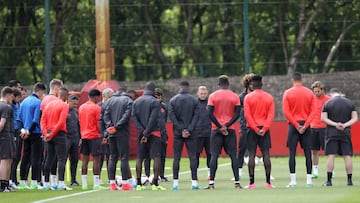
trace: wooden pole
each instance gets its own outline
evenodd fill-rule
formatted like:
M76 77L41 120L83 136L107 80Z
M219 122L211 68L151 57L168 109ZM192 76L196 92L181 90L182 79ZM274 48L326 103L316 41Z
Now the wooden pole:
M114 49L110 47L110 29L109 6L109 0L96 0L96 40L95 58L96 68L96 76L98 81L110 81L112 76L115 72L114 63Z

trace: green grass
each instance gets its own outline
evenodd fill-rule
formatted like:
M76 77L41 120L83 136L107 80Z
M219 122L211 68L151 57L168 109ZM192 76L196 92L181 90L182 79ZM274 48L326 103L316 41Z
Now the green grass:
M233 188L232 175L229 158L219 158L219 167L217 173L215 184L215 190L209 191L205 190L193 191L190 189L191 185L189 169L189 163L187 157L181 160L181 172L179 183L180 191L171 191L172 181L171 175L168 183L160 183L169 190L165 191L151 191L149 186L146 191L88 191L89 193L84 194L80 187L73 187L74 191L18 191L11 193L0 193L0 200L5 203L26 202L30 202L60 197L60 199L45 202L57 202L61 203L82 202L92 203L123 202L127 203L136 202L168 202L172 203L179 202L194 202L198 203L209 202L214 202L218 203L227 202L262 202L266 203L271 202L303 202L307 203L314 202L318 203L341 202L359 202L360 196L360 178L358 165L360 158L354 157L353 162L354 164L353 187L346 186L346 176L342 157L337 157L335 165L335 177L333 181L333 187L324 187L320 185L325 182L326 178L325 166L326 162L326 157L320 157L319 179L314 179L314 188L305 188L306 183L305 160L301 155L296 158L297 164L297 188L285 188L289 181L288 158L286 157L278 158L272 157L272 175L276 178L271 182L277 187L274 189L265 189L263 186L265 179L264 169L262 165L257 165L256 169L255 178L257 188L253 190L237 190ZM199 182L202 187L207 185L207 174L206 170L199 170ZM247 166L245 166L241 183L244 186L248 184L248 179ZM172 173L172 160L168 159L166 163L166 174L173 174ZM205 168L205 159L201 158L200 168ZM106 172L103 171L102 179L106 183ZM92 175L89 175L88 183L92 185ZM135 162L131 161L130 165L134 168ZM80 171L77 180L81 180ZM61 196L69 196L65 198L61 198ZM69 197L70 193L74 195ZM131 171L135 174L134 170Z

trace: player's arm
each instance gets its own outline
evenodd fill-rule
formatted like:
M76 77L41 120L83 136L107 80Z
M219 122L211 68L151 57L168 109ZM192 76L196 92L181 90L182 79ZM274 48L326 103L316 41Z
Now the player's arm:
M315 95L312 95L312 100L310 109L310 113L308 117L305 122L304 126L305 126L307 129L313 120L315 116L316 110L316 104Z
M343 124L345 128L348 127L352 126L354 124L358 121L358 115L357 111L352 111L351 115L351 119L345 123Z
M241 107L240 105L236 105L234 108L234 114L231 120L226 123L225 126L228 128L229 127L237 121L240 115L240 111Z
M132 103L133 105L132 100L130 103L130 99L128 103L127 103L125 111L123 115L119 121L115 124L115 128L118 129L122 128L125 125L129 122L131 115L132 107Z
M269 130L270 127L273 121L275 114L275 106L273 98L271 98L271 102L270 107L268 112L266 121L265 122L263 127L263 131L266 132L268 130Z
M2 132L5 126L7 119L3 117L0 119L0 132Z
M176 105L174 100L171 100L169 106L169 117L176 129L182 129L180 130L184 129L184 124L177 119L175 105Z
M197 122L199 118L199 104L195 99L194 112L194 113L191 121L188 127L187 126L187 130L190 132L193 131Z
M138 114L136 108L137 107L136 102L132 105L132 120L137 129L138 129L139 133L142 133L145 129L145 128L141 123L138 117Z
M253 116L251 112L251 109L250 104L247 98L248 97L245 97L244 106L244 113L247 124L253 131L257 133L259 130L255 123Z
M290 110L289 102L287 97L287 93L285 91L283 98L282 105L283 103L283 113L286 118L289 122L291 124L296 128L298 128L300 125L294 118L291 113Z
M209 115L211 121L219 128L220 128L222 127L218 120L217 119L214 114L215 107L211 105L208 105Z
M149 137L152 131L154 131L156 128L158 124L158 120L161 116L160 111L161 107L159 102L158 101L154 101L153 103L152 101L152 109L150 113L148 124L146 127L146 130L144 136Z

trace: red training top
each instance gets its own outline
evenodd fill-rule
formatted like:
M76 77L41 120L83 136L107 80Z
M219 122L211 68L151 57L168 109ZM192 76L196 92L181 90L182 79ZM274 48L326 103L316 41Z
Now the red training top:
M223 126L232 119L235 113L235 107L241 105L239 97L232 91L228 89L220 89L210 94L208 101L208 106L213 106L214 108L214 115L220 124ZM219 128L213 123L212 124L212 130L215 130ZM235 129L234 124L228 127L231 129Z
M283 104L283 111L284 115L290 124L291 123L296 129L301 125L296 121L305 121L305 127L309 126L313 118L314 112L314 98L315 96L311 90L305 87L301 84L296 84L291 88L290 88L284 92L282 104Z
M255 89L254 91L250 93L245 97L244 104L244 112L247 124L247 126L251 128L253 131L258 132L258 126L263 126L263 129L265 133L269 128L274 118L275 106L273 97L268 93L260 89Z
M82 139L86 139L90 140L100 138L100 131L99 122L101 110L101 107L93 102L89 100L86 103L82 104L79 108L79 118L81 137Z
M42 100L40 106L40 110L43 111L44 111L45 108L47 104L51 103L50 102L55 100L58 99L55 95L49 94L50 95L46 95Z
M41 119L41 126L43 134L45 135L49 133L49 137L54 138L59 131L67 132L66 129L66 120L68 115L69 107L65 102L60 99L57 98L57 99L48 103L43 111Z
M312 127L310 128L326 128L326 124L325 123L321 121L321 114L324 102L325 104L330 98L330 97L326 95L322 95L324 96L318 97L315 96L314 102L315 102L314 106L315 106L314 112L315 111L313 119L310 126Z

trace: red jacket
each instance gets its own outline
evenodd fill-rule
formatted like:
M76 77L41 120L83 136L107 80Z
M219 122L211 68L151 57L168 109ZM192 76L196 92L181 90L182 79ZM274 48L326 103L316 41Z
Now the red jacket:
M60 99L55 99L57 100L52 101L46 105L45 109L43 111L41 119L41 126L43 134L45 135L49 133L49 135L51 138L55 137L58 132L62 131L66 133L66 119L68 115L69 107L65 102Z
M305 121L304 127L308 127L313 119L314 113L314 98L315 96L311 90L305 87L300 84L296 84L291 88L290 88L284 92L282 104L283 104L283 112L285 117L288 121L290 123L297 129L300 125L297 121Z
M101 110L101 107L90 100L80 106L79 111L79 118L81 137L82 139L86 139L90 140L100 138L100 129L99 122Z
M258 132L258 126L263 126L263 131L265 132L269 129L274 118L275 106L273 98L270 94L260 89L256 89L245 97L244 104L244 112L247 123L247 127L250 127L253 131Z

